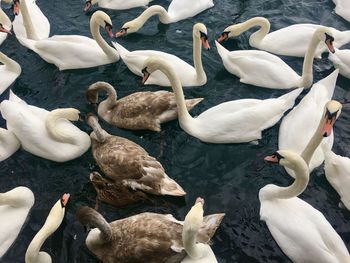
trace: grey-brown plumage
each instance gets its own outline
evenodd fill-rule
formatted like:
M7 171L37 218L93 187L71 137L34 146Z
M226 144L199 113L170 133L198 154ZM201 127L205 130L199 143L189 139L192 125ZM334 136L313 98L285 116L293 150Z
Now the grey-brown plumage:
M101 90L105 90L108 94L108 98L100 103L98 107L98 115L107 122L120 128L136 130L144 130L161 131L161 127L160 124L166 122L176 119L178 115L177 112L177 106L173 92L163 91L149 92L137 92L123 98L117 100L117 95L115 89L108 83L100 81L91 85L86 92L86 97L88 102L96 104L98 103L98 92ZM204 98L197 98L186 100L187 109L190 110Z
M99 202L102 201L117 207L125 206L127 205L136 203L145 200L149 200L146 194L141 191L135 191L126 186L121 182L116 182L111 180L107 178L102 177L98 172L92 172L90 175L90 180L94 187L97 193L95 210L99 206Z
M87 207L80 207L76 214L77 219L84 225L96 226L97 228L91 230L86 240L87 247L101 260L105 263L138 263L142 262L153 263L179 263L186 255L182 242L182 238L183 222L178 221L171 215L165 215L153 213L143 213L109 223L97 212L91 208ZM223 219L224 214L212 214L209 221L205 216L202 226L197 237L197 241L203 243L208 243Z
M88 123L94 130L90 135L93 155L96 161L103 173L115 182L120 182L134 190L137 189L149 193L159 195L168 195L181 196L186 194L184 190L173 180L167 176L162 166L155 158L150 156L141 146L127 139L109 134L100 127L96 116L90 115L86 118Z

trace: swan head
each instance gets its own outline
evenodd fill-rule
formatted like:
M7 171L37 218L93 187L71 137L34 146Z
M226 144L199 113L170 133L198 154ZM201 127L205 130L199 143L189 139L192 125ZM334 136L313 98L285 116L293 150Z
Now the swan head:
M325 43L327 45L329 52L334 53L335 53L335 49L333 45L334 39L333 34L331 29L327 27L320 27L314 32L314 36L316 36L320 41Z
M184 226L183 231L186 231L190 233L196 234L201 226L203 221L203 216L204 212L203 208L204 204L204 199L198 197L196 200L195 204L193 205L191 209L186 216L184 222Z
M341 114L342 104L337 101L333 100L330 101L326 103L323 116L324 116L324 124L322 128L322 133L323 137L327 137L331 135L332 129L337 119L340 115Z
M220 43L230 38L236 37L240 35L243 31L242 27L241 29L241 24L235 24L230 26L229 26L223 30L221 34L217 40Z
M95 23L100 26L104 28L110 37L113 37L114 35L112 31L112 22L110 18L105 12L101 11L96 11L92 16L90 22L91 20L90 24L94 24Z
M33 192L28 188L23 186L19 186L5 193L1 193L0 195L0 199L6 200L6 203L11 206L16 207L32 207L35 201L35 198Z
M127 34L134 33L138 31L143 25L143 24L140 20L136 18L136 19L126 22L121 28L115 35L117 37L121 37Z
M152 73L162 68L171 68L171 65L165 60L159 56L149 56L144 62L142 73L143 75L142 84L144 84Z
M86 12L89 11L94 4L97 4L98 0L87 0L85 3L84 11Z
M265 157L264 160L270 163L276 164L280 164L282 166L295 170L297 166L298 166L302 165L304 169L308 170L308 166L302 157L298 154L292 151L288 150L277 150L273 155Z
M7 29L2 25L4 24L0 23L0 32L11 34L12 34L10 30L11 29Z
M193 27L193 36L200 39L205 49L208 50L210 49L210 46L208 41L207 30L206 26L202 23L196 23Z

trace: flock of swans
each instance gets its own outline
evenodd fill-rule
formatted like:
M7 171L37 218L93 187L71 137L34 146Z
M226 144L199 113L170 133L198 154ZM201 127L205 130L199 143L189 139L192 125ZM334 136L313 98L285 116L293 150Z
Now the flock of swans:
M225 215L221 213L204 216L204 199L198 198L182 222L170 215L146 212L109 223L98 211L100 201L119 207L151 199L153 195L185 196L187 190L168 175L161 163L140 145L128 139L108 133L100 126L99 119L115 127L131 130L161 131L161 124L177 119L183 131L203 142L212 143L248 143L262 138L262 132L282 119L278 137L278 150L273 155L265 157L265 161L283 166L294 181L288 188L269 184L259 190L260 218L265 222L273 237L286 256L296 263L350 263L350 255L343 241L321 212L298 197L307 187L311 172L325 161L325 176L339 194L343 205L350 210L349 178L350 159L336 154L332 151L334 136L332 128L341 115L342 103L332 99L339 73L350 79L350 50L340 50L342 46L350 42L350 32L313 24L295 24L270 33L270 23L265 17L255 17L224 29L215 42L217 50L227 71L239 78L240 82L270 89L294 89L277 98L232 100L213 106L194 117L188 112L205 98L185 99L183 88L202 86L208 81L202 61L202 48L210 49L207 27L202 23L193 24L193 66L175 55L155 50L128 50L117 42L118 38L138 32L151 16L158 15L160 23L169 24L192 17L214 6L213 0L197 0L190 4L188 0L173 0L167 10L157 5L150 6L134 19L126 23L114 34L111 18L104 11L95 11L90 18L91 38L79 35L50 35L50 23L34 0L13 0L14 22L0 9L0 45L12 34L11 27L19 43L37 54L48 63L53 64L60 70L90 68L122 60L131 72L141 77L143 84L171 87L173 91L136 92L118 99L116 89L109 83L102 81L91 84L86 91L86 101L95 106L97 115L90 113L85 116L76 108L58 108L50 111L28 103L9 90L9 97L0 103L1 115L6 122L6 129L0 127L0 162L8 159L20 148L34 155L56 162L64 162L78 158L90 149L102 175L97 170L90 173L90 180L97 192L95 209L84 205L76 210L76 218L81 224L94 227L88 234L85 241L87 247L101 262L155 262L211 263L218 262L209 244ZM33 192L27 187L19 186L0 195L0 259L9 249L19 234L35 201ZM70 194L65 192L53 206L44 224L28 246L25 256L25 263L51 263L51 255L40 250L46 239L56 231L63 221ZM21 74L21 65L0 51L0 94L6 91ZM102 8L121 10L148 5L150 0L86 0L84 11L90 11L95 3ZM315 83L313 76L313 62L326 52L336 69L325 78ZM225 39L234 38L255 27L259 29L249 37L249 44L258 50L245 50L229 51L224 46ZM301 77L277 55L305 57ZM335 12L350 21L350 6L348 0L333 0L336 5ZM90 135L73 124L80 120L92 128ZM101 27L113 40L110 45L101 34ZM308 92L294 108L296 100L305 88ZM104 91L108 97L100 102L98 95Z

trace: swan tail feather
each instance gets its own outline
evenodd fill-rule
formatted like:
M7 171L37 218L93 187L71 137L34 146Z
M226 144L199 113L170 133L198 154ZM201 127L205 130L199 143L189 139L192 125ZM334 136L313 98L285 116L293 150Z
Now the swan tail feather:
M215 214L209 215L204 217L203 222L198 232L197 237L197 241L203 243L209 243L211 238L213 237L217 229L220 225L225 215L225 213L218 213L220 214Z
M129 51L121 45L120 44L116 42L112 42L113 46L115 47L119 54L122 59L124 60L125 56L129 53L131 52Z
M295 103L296 98L300 95L303 90L303 88L299 88L290 92L279 97L279 99L283 100L285 103L286 108L288 109L293 107Z
M188 111L195 107L195 106L201 102L204 98L197 98L193 99L189 99L184 102L186 102L186 106Z
M325 78L316 83L316 84L320 84L326 88L328 94L328 98L331 99L333 95L335 89L337 78L339 73L339 69L335 69L334 71Z
M170 178L165 174L164 177L161 182L161 194L164 195L178 196L182 196L186 195L186 193L181 186L172 179Z

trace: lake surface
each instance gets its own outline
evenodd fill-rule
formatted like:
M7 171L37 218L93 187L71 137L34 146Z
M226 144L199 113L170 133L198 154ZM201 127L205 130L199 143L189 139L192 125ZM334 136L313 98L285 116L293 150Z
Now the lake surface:
M258 144L237 144L217 145L203 143L181 130L177 120L162 126L165 140L164 153L159 159L169 176L175 179L188 193L185 198L158 198L152 203L140 204L121 209L117 209L108 205L101 205L100 210L109 221L148 211L171 214L182 220L198 196L205 198L205 214L225 212L226 216L213 239L213 249L219 262L236 263L290 262L274 241L264 222L260 221L258 191L265 185L271 183L288 186L292 181L282 168L264 163L263 157L271 154L277 149L279 124L263 132L263 137ZM162 25L153 17L140 32L118 40L128 50L155 49L172 53L192 64L192 28L195 22L204 22L208 29L208 36L212 49L203 53L203 64L209 80L203 87L185 88L186 98L202 97L206 98L191 112L193 116L221 102L245 98L257 98L262 99L279 96L287 91L265 89L239 83L239 79L226 71L216 50L214 40L227 25L244 21L255 16L264 16L269 19L273 30L297 23L314 23L332 26L340 30L350 29L350 23L333 13L334 5L331 0L312 1L288 0L214 0L216 6L193 18L170 25ZM62 226L44 244L42 250L48 252L55 262L98 262L82 242L85 236L81 227L75 220L75 210L82 205L94 206L96 194L88 179L89 173L97 167L90 150L80 158L62 164L42 159L20 149L15 155L0 164L0 193L21 185L31 188L35 195L36 202L21 233L13 246L0 262L24 262L24 254L29 243L43 224L50 209L63 193L69 192L71 197ZM122 61L112 64L84 70L72 70L61 72L53 65L47 63L34 53L21 46L14 36L10 36L1 46L0 50L22 65L22 73L11 89L28 103L50 110L60 107L74 107L86 114L94 109L85 102L85 91L90 84L100 80L107 81L116 87L119 98L137 91L158 90L158 86L140 86L140 78L131 73ZM322 165L312 173L309 185L301 197L323 213L350 249L350 213L338 207L339 197L326 180ZM84 14L83 9L84 1L71 1L37 0L38 4L51 23L51 34L77 34L89 36L89 20L92 13ZM102 126L110 133L125 137L141 145L153 156L159 156L160 134L153 132L135 132L117 129L101 121ZM338 154L350 156L350 105L344 103L342 113L335 126L335 140L333 150ZM142 7L123 11L105 10L111 17L115 31L142 12ZM335 69L325 56L314 63L314 80L317 81L325 77ZM333 97L343 102L350 100L350 81L339 76ZM224 46L231 50L250 49L248 39L250 32L236 39L225 42ZM285 61L301 74L303 60L299 58L285 57ZM170 1L155 0L152 4L159 4L167 8ZM90 134L91 129L85 124L79 123L79 127ZM13 18L9 5L3 5L6 13ZM8 97L8 91L1 96L1 100ZM5 128L5 122L1 118L0 126ZM304 91L298 101L308 92Z

